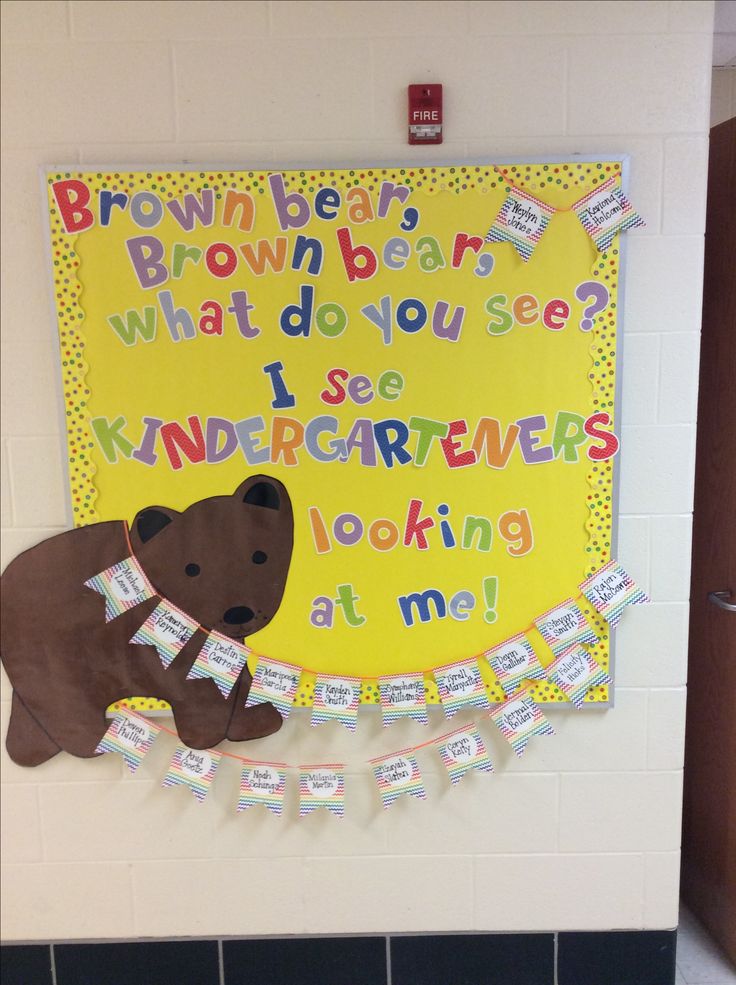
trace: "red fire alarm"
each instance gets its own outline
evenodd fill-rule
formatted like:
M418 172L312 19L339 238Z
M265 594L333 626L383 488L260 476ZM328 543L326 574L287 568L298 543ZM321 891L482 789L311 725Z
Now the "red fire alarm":
M414 84L408 86L408 144L441 144L443 115L442 106L442 85L434 83Z

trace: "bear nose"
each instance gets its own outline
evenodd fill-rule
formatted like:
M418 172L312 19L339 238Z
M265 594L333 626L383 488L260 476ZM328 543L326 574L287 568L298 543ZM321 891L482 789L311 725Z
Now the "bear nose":
M236 625L246 623L252 620L254 616L253 610L246 606L237 606L229 609L225 612L223 618L225 623Z

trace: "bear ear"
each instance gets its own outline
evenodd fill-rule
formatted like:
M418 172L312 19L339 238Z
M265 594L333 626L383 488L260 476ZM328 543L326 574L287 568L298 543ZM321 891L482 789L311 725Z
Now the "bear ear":
M145 544L171 523L174 518L179 515L175 510L166 507L152 506L142 510L135 516L132 527L132 532L136 540L141 544Z
M259 475L251 477L239 486L234 495L246 504L279 511L281 504L281 494L279 490L283 488L279 482L268 477Z

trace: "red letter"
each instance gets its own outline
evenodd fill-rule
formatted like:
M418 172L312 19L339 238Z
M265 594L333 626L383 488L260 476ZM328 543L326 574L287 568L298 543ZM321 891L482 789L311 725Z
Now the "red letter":
M237 267L237 257L234 250L229 244L222 242L218 242L210 245L205 254L205 263L208 270L212 275L222 279L231 276L235 271ZM224 255L225 261L220 260L220 255Z
M198 323L199 330L206 335L216 335L221 336L223 333L223 310L222 306L219 302L212 300L204 300L200 306L201 316Z
M465 420L456 420L449 423L449 429L446 437L439 440L446 459L447 463L450 468L457 468L476 464L478 459L475 451L470 450L457 454L457 451L460 447L460 443L454 439L458 436L467 433L467 424Z
M483 239L478 236L468 236L468 233L460 232L456 234L453 247L453 253L451 265L456 269L460 267L466 250L471 248L476 255L483 245Z
M332 405L339 405L345 400L346 394L345 388L340 381L346 381L350 375L349 371L341 368L336 368L329 371L327 375L328 381L333 388L335 392L331 393L328 389L323 390L320 395L321 400L326 403Z
M553 299L546 304L543 313L543 323L546 328L555 331L563 329L570 314L570 307L568 303L561 299Z
M342 227L337 230L337 237L347 275L350 282L369 279L377 272L377 257L373 250L367 245L353 246L349 227ZM364 262L359 266L356 262L356 258L361 258Z
M73 233L85 231L94 225L94 217L91 211L86 207L89 203L91 195L88 187L84 182L74 179L53 182L52 188L66 232Z
M610 415L606 412L600 412L592 415L585 421L583 427L585 432L588 436L603 441L602 447L594 446L588 448L587 453L589 458L594 461L601 461L613 457L619 449L619 440L614 433L600 429L595 425L602 424L610 427L611 421Z
M429 516L419 521L419 517L423 506L422 500L411 499L408 512L404 533L403 542L404 546L410 547L412 540L415 536L417 541L417 546L419 550L427 550L429 546L424 529L431 529L435 524L435 519Z
M163 425L160 430L160 435L173 470L180 470L183 465L179 450L181 450L189 461L194 464L204 461L206 454L206 445L201 423L197 416L193 415L187 419L192 432L191 438L178 422L170 422Z

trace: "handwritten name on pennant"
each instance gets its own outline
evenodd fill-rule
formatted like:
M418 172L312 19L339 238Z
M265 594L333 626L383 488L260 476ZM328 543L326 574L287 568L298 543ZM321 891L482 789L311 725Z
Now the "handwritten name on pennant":
M355 731L357 727L357 718L361 687L360 678L317 675L314 690L313 708L311 722L313 727L329 721L338 721L351 731Z
M187 680L209 678L215 683L224 698L228 698L239 677L251 651L248 647L215 631L210 631L194 663L187 674Z
M105 597L105 621L109 622L124 612L148 599L155 597L157 593L151 585L136 558L131 556L95 575L83 584Z
M278 816L282 816L286 782L286 768L284 764L272 764L244 764L241 773L237 811L240 812L259 804L264 806L272 813Z
M599 251L604 251L609 247L618 232L637 227L644 227L646 224L617 184L615 177L608 180L586 195L572 206L581 223Z
M402 795L414 796L420 799L426 799L426 793L418 763L414 755L410 752L402 752L375 759L369 761L372 767L379 791L384 809L388 808Z
M535 620L535 624L545 641L556 656L574 644L583 643L595 644L598 640L598 636L587 622L579 606L570 598L539 616Z
M141 644L154 646L165 669L167 669L175 658L199 628L198 623L167 600L163 598L158 606L151 612L143 624L129 641L135 644Z
M510 695L520 687L525 680L546 680L546 674L530 642L524 634L517 634L499 645L488 650L485 654L505 694Z
M245 707L251 707L263 703L272 703L285 720L292 708L302 669L294 665L260 656L258 662L246 703Z
M511 242L524 262L528 262L555 211L552 207L547 205L520 189L511 189L492 224L485 238L486 242L496 243Z
M522 756L531 737L538 735L554 735L553 728L529 693L525 690L517 693L492 711L491 718L503 736L511 745L518 757Z
M389 675L379 679L379 690L384 728L401 719L410 718L426 725L428 721L424 676L423 672L413 674Z
M121 755L131 773L135 773L143 759L148 752L161 729L150 721L127 709L118 711L94 752L98 753L116 752Z
M166 774L162 783L163 787L182 785L188 787L199 803L203 802L213 780L221 759L222 755L214 750L194 750L179 742L174 753Z
M441 700L447 716L451 717L463 708L472 707L487 709L489 704L484 683L481 676L477 660L473 658L467 660L437 668L433 671Z
M321 808L324 808L338 817L344 817L345 792L344 764L327 764L316 766L299 766L299 812L301 818Z
M562 654L547 668L549 680L558 686L565 694L577 709L581 708L587 693L592 687L611 683L611 678L597 662L590 652L579 646L575 646Z
M592 605L612 627L616 627L626 606L632 604L646 604L651 600L617 561L610 561L579 585L581 591Z
M448 772L452 784L457 783L470 770L476 769L486 772L493 772L493 766L486 747L476 725L471 724L438 739L436 744L443 762Z

